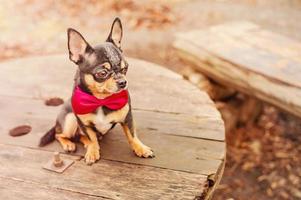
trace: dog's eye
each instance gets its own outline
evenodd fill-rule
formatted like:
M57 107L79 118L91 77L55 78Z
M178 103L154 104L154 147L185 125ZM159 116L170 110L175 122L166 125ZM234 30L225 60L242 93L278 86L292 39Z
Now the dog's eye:
M103 79L107 77L108 76L108 72L106 70L102 70L102 71L96 73L95 76L96 78L100 78Z
M120 71L122 74L126 74L128 67L126 65L125 67L120 70Z

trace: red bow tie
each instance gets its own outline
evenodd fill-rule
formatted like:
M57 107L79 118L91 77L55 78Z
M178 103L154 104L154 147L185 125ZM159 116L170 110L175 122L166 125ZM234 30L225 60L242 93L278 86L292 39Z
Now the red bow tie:
M123 107L128 103L128 92L127 90L123 90L120 92L107 97L103 99L99 99L94 96L84 92L77 86L74 90L71 102L72 102L72 106L74 114L86 114L90 113L94 111L101 106L104 106L110 109L115 110L121 109Z

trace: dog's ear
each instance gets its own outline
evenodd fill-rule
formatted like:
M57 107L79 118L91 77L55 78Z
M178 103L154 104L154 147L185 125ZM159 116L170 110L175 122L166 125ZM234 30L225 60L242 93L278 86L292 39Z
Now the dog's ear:
M121 41L123 34L122 24L120 19L117 16L113 22L110 33L106 41L109 42L113 43L114 45L120 49L121 47Z
M77 31L71 28L68 28L67 32L68 38L68 44L69 56L70 60L76 63L77 64L81 62L84 57L85 53L93 51L92 47L88 44L82 35Z

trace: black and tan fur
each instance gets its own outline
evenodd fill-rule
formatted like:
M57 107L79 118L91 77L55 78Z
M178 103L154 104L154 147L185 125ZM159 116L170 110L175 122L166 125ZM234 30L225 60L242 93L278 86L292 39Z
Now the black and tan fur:
M115 124L120 123L131 147L137 156L142 157L154 157L153 151L147 146L142 143L137 136L135 125L132 115L131 105L130 100L121 110L111 110L105 107L99 107L95 112L82 115L76 115L73 113L70 99L65 103L57 118L55 126L40 139L40 146L44 146L55 139L59 141L65 151L71 152L76 150L76 145L72 140L77 137L83 143L87 150L85 160L87 164L91 164L100 159L100 146L98 140L99 134L103 135L115 126ZM69 59L78 65L78 69L75 78L75 86L79 86L82 90L99 98L104 98L123 89L127 89L126 74L128 65L122 54L121 47L121 41L123 32L120 19L116 18L112 25L110 33L105 43L92 48L86 41L80 33L73 29L68 29L68 41Z

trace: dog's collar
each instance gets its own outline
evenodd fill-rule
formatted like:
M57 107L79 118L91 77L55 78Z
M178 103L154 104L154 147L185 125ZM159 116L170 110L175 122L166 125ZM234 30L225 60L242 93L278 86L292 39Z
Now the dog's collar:
M81 90L79 86L78 86L74 89L71 101L72 105L73 111L76 114L87 114L93 112L98 108L102 106L104 106L112 110L117 110L123 108L128 102L128 92L127 90L123 90L118 93L113 94L103 99L99 99L94 96L87 93Z

